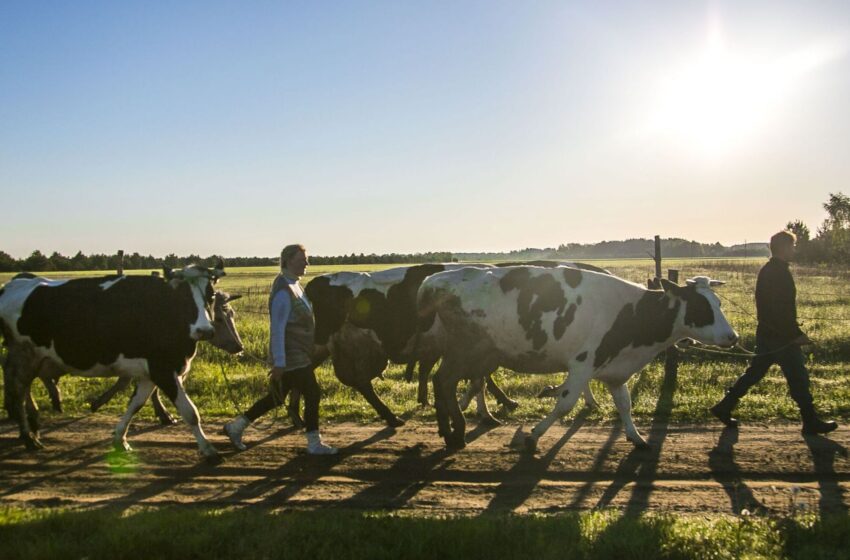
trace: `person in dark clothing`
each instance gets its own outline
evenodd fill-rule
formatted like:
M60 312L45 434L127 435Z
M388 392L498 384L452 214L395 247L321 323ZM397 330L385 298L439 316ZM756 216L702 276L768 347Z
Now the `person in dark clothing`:
M808 435L828 433L839 427L834 421L825 422L817 418L810 389L809 377L801 347L814 344L797 324L795 283L789 269L789 263L794 257L796 237L792 232L782 231L771 237L770 244L772 257L759 272L756 287L756 301L758 324L756 334L756 355L752 360L749 367L735 382L720 402L710 409L711 413L728 427L737 427L738 421L732 417L733 409L748 390L762 379L773 364L779 365L787 381L791 396L799 408L803 422L802 433Z
M260 399L246 412L224 425L224 432L238 450L247 449L241 439L245 428L259 417L283 403L283 397L293 388L299 390L305 401L305 422L308 453L318 455L336 454L338 449L324 444L319 432L319 409L320 391L315 375L313 365L315 326L312 307L298 280L305 274L308 261L304 247L296 244L285 247L281 253L281 272L276 278L272 286L269 297L271 376L269 393Z

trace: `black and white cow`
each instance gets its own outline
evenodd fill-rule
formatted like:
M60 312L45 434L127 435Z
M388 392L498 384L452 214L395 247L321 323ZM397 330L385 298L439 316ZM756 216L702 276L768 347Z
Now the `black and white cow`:
M342 272L321 275L311 280L304 290L312 304L316 323L316 345L325 352L317 358L322 361L329 354L332 360L336 377L343 383L358 390L389 425L399 426L405 423L391 411L374 391L372 380L382 374L388 362L405 363L411 361L409 343L416 330L416 293L423 280L432 274L456 267L456 265L427 264L409 267L400 267L372 273Z
M358 390L390 426L397 426L403 423L377 396L370 382L382 374L388 362L408 363L408 375L412 374L413 364L419 363L418 403L428 405L427 379L431 370L441 356L440 351L423 339L414 340L417 324L416 294L424 279L436 273L468 267L468 264L439 264L435 263L389 269L372 273L354 272L338 272L318 276L308 283L305 291L313 306L316 323L316 345L326 348L332 359L336 376L341 382ZM509 409L515 408L518 403L508 398L488 374L486 378L487 386L499 403ZM572 266L608 273L591 265L553 261L534 261L542 267ZM481 391L477 391L479 413L485 421L497 423L488 410ZM295 411L290 407L290 414L297 423L297 401L290 397L290 403L295 403ZM585 397L589 405L595 404L588 389ZM468 404L473 392L469 390L463 400ZM473 266L488 268L494 265L478 264Z
M195 436L201 453L208 459L216 459L218 454L202 430L197 409L183 389L183 380L189 369L199 340L211 340L217 337L234 338L232 315L213 317L215 299L214 284L224 273L222 262L213 269L192 265L177 271L166 270L166 278L135 276L112 276L56 281L40 278L12 280L0 289L0 328L9 351L11 390L18 408L21 437L28 448L39 449L37 411L27 411L25 405L32 380L38 376L56 378L68 372L91 377L128 377L137 380L137 389L115 430L113 442L117 449L131 450L125 436L132 418L157 387L173 402ZM224 345L234 352L242 350L238 335L236 340Z
M704 277L692 279L685 288L662 279L663 290L652 290L610 275L564 267L552 269L520 266L497 269L468 268L431 275L421 285L418 295L421 331L439 333L432 336L441 342L443 360L433 380L440 434L451 449L465 446L465 422L454 393L461 377L476 380L502 366L521 373L569 372L566 381L557 389L558 399L553 411L532 430L525 443L529 450L535 450L538 439L556 420L569 412L592 378L604 382L611 392L629 440L637 446L647 445L633 424L627 380L660 352L681 338L692 338L707 344L733 346L739 338L720 310L720 302L709 286L721 284Z

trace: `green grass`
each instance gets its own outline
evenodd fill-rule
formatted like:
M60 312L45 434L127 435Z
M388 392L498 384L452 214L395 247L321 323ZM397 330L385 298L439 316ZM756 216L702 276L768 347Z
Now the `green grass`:
M794 266L798 289L799 314L806 330L818 344L809 361L815 405L826 416L846 418L850 415L850 385L847 374L850 364L850 270L842 268ZM630 380L634 403L633 413L638 423L664 418L677 422L700 422L708 419L708 407L722 397L723 389L747 367L745 359L696 353L683 356L672 401L659 403L663 379L663 364L657 359ZM204 416L230 416L236 413L221 372L223 366L239 407L244 409L266 391L266 366L250 357L232 358L202 343L186 385L190 394ZM728 318L742 336L743 345L752 349L756 324L753 291L757 272L766 259L678 259L665 262L665 268L679 268L682 280L691 276L706 275L727 281L727 285L717 290ZM268 343L267 290L276 272L276 267L231 268L220 287L245 296L234 304L239 328L249 354L265 358ZM740 404L736 415L746 421L764 421L799 418L781 373L775 368ZM369 405L352 390L337 382L328 362L317 370L323 392L322 421L373 421L377 417ZM521 376L502 369L495 376L508 394L520 402L520 408L510 416L518 421L537 420L550 411L553 401L534 397L544 386L561 382L561 375ZM395 412L428 421L433 420L433 408L420 409L416 403L416 384L403 382L403 366L390 365L383 380L375 380L376 390ZM113 381L68 377L61 380L67 411L75 415L87 411L86 398L107 388ZM593 261L624 278L641 283L654 274L654 263L648 259ZM600 384L592 384L601 407L588 418L592 421L611 422L618 420L611 398ZM338 270L374 270L397 265L338 265L310 267L307 282L316 275ZM126 396L114 399L105 409L117 415L124 411ZM43 408L48 404L42 386L36 381L35 394ZM140 414L150 417L149 407Z
M611 511L570 513L547 516L486 515L475 518L453 517L415 517L384 513L337 511L306 511L272 512L254 509L208 509L191 507L130 510L102 510L0 509L0 556L7 560L57 558L119 559L153 555L158 558L203 559L229 558L347 558L392 559L404 558L479 559L508 558L559 559L745 559L801 558L806 560L847 558L850 553L850 516L829 517L733 518L727 516L693 517L651 514L630 517Z

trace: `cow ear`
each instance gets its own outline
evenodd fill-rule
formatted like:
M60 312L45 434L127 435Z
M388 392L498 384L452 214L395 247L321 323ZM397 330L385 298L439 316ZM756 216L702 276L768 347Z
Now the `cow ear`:
M660 282L662 289L666 292L676 296L680 295L685 288L684 288L673 282L667 279L661 278Z
M170 281L174 276L174 273L172 268L165 266L163 268L163 275L165 279Z
M219 270L223 273L225 267L223 259L219 256L216 263L215 268Z
M662 286L658 278L648 278L647 281L647 287L652 290L657 290L662 289Z
M717 287L725 285L726 283L725 281L717 280L712 279L711 281L710 279L709 286L712 287Z

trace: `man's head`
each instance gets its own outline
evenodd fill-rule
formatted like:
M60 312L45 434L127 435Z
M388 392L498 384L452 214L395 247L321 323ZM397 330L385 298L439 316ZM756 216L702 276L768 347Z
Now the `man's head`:
M770 240L770 248L772 256L778 258L787 262L792 260L794 255L795 249L796 237L794 233L784 230L773 235Z

